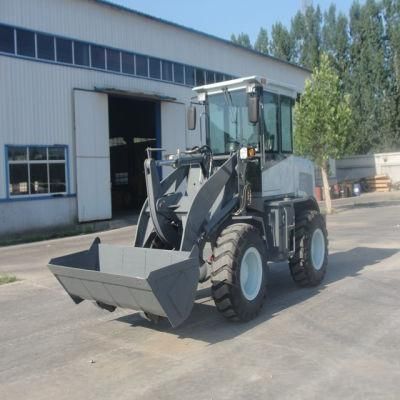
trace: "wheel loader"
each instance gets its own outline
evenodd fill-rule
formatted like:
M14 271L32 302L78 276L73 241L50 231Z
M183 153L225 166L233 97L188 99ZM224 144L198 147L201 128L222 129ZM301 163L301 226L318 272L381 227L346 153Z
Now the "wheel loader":
M297 94L291 89L255 76L195 87L197 93L188 110L187 123L190 134L195 135L196 125L200 125L201 145L159 157L161 149L148 148L144 168L147 191L147 198L140 213L135 240L132 245L112 245L103 243L97 238L88 250L52 259L49 263L49 268L76 304L88 299L107 310L112 311L119 307L140 311L146 318L154 320L164 317L176 328L187 319L193 307L199 282L211 281L211 293L218 311L229 320L247 321L256 317L263 305L266 296L268 263L287 260L293 280L300 286L313 286L320 283L326 273L328 252L326 223L313 196L314 182L314 167L310 161L292 155L292 108ZM160 171L169 169L170 173L164 179L160 179Z

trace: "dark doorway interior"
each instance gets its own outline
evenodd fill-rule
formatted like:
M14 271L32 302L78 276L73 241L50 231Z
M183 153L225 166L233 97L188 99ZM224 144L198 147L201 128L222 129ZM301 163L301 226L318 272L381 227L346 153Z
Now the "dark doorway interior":
M157 103L155 102L141 100L124 97L119 97L109 96L110 151L110 161L112 192L112 204L113 212L128 210L140 210L146 197L146 191L143 165L145 157L145 149L148 147L156 147L156 111Z

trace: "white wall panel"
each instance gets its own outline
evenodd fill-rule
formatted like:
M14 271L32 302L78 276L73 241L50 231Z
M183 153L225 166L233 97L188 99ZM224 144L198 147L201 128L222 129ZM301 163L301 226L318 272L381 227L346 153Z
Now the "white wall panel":
M175 153L177 148L184 149L186 148L186 122L185 111L186 109L184 104L177 103L163 102L161 105L162 141L162 147L165 149L167 154Z
M162 102L161 107L162 147L166 151L161 155L170 154L175 154L177 149L185 149L187 145L186 140L186 124L185 111L186 109L184 104L176 103ZM172 167L163 167L163 175L164 179L172 170Z
M105 94L85 91L75 90L74 95L75 117L76 160L77 170L77 186L78 220L81 222L110 219L112 215L111 210L111 191L110 168L109 133L108 102L108 96Z
M21 201L4 203L0 203L0 238L7 238L11 235L29 231L36 231L42 229L47 229L57 227L57 229L70 225L76 222L77 211L75 198L54 198L43 201Z

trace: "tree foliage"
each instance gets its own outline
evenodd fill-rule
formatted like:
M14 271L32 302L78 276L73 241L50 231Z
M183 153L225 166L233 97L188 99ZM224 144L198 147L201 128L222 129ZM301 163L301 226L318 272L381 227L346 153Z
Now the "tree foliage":
M239 33L236 37L233 33L231 36L231 41L236 44L247 48L252 48L252 45L248 34L244 33Z
M293 59L294 51L294 42L293 37L287 28L281 23L277 22L272 26L272 30L270 46L270 51L272 55L278 58L286 61L290 61Z
M334 69L331 65L327 55L322 55L320 65L314 69L310 79L306 81L305 90L299 101L295 107L295 125L296 129L295 142L295 149L297 154L309 156L318 166L325 168L329 158L338 158L345 153L351 117L351 112L349 99L349 95L344 95L341 89L340 80Z
M269 46L268 33L266 29L262 28L261 27L255 43L253 48L263 54L268 54L269 52Z
M295 150L298 154L308 156L321 168L327 213L332 211L328 178L328 162L330 158L337 159L345 154L351 119L351 112L349 96L343 94L339 77L330 63L329 56L324 54L321 58L319 67L314 68L311 79L306 81L305 90L300 100L295 107L295 125L296 129L295 140Z
M269 44L269 51L272 56L312 69L319 66L322 54L326 55L334 72L338 75L340 92L350 94L350 107L352 114L350 133L346 147L348 151L357 154L381 151L400 151L400 0L366 0L362 3L354 0L347 16L337 12L334 2L323 14L319 7L308 6L303 12L298 12L293 18L289 28L278 22L272 26ZM234 39L247 47L251 45L248 35L242 34ZM264 32L262 41L264 49L267 32Z

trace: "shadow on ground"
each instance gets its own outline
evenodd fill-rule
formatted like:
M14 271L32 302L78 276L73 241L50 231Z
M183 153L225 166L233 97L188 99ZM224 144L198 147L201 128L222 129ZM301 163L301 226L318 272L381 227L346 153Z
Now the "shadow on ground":
M134 327L147 327L151 329L176 335L182 338L190 338L212 344L236 337L259 324L269 320L283 310L317 295L324 290L327 285L345 278L357 276L363 268L379 263L383 260L392 256L397 253L400 249L389 249L363 247L359 247L343 252L338 252L330 255L328 269L323 284L314 288L299 288L293 283L286 263L272 264L269 276L269 289L267 299L264 307L258 318L247 323L228 322L219 314L210 298L211 293L209 288L198 290L197 299L189 318L178 328L172 328L167 320L163 319L157 324L142 319L138 313L127 315L116 320L127 323Z

